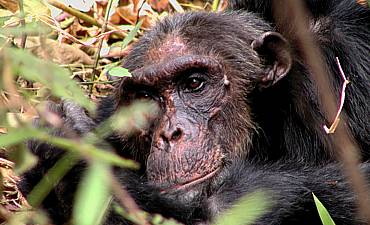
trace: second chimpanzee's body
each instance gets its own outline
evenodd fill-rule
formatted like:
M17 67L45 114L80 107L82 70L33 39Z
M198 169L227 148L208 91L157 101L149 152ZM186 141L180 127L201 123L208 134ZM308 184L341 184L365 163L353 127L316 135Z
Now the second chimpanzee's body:
M122 65L133 73L133 78L123 79L114 95L101 103L97 118L91 119L79 108L66 103L50 109L65 117L66 125L83 134L93 129L100 122L111 115L120 107L131 104L135 100L148 99L156 104L160 110L158 118L149 121L149 130L139 131L131 136L116 134L107 138L119 154L139 161L144 167L138 172L132 172L117 168L115 172L140 206L149 212L162 214L188 224L208 223L246 194L261 189L268 191L275 206L254 224L321 224L312 197L313 191L327 207L336 224L362 224L364 220L357 215L356 198L340 171L340 165L335 162L335 148L330 137L322 128L324 124L329 124L332 118L325 118L315 86L295 44L276 33L269 23L253 14L246 12L225 13L191 13L176 15L162 21L143 37L139 41ZM364 161L369 159L370 135L370 91L369 86L370 10L351 0L344 0L335 5L333 1L326 1L325 13L313 14L311 29L322 50L330 80L339 96L342 80L334 60L337 56L351 82L348 88L343 112L348 118L345 122L361 149L364 162L359 167L369 177L370 165ZM69 218L75 186L78 182L80 168L74 168L46 199L44 205L56 223L63 223ZM30 149L41 158L36 167L24 175L21 187L26 194L59 157L62 151L41 143L29 142ZM255 10L267 18L265 13L270 11L270 5L265 5L261 8L246 7L260 2L245 1L240 7ZM124 219L113 213L107 217L106 224L125 224Z

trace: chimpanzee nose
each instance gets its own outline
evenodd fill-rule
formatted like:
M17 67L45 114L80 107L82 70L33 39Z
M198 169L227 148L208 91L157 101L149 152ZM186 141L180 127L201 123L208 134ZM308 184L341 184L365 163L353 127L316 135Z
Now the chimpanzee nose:
M160 135L160 136L164 141L168 143L172 142L176 142L177 141L181 138L183 134L183 130L182 129L178 127L174 127L174 128L171 129L171 128L167 130L163 130Z

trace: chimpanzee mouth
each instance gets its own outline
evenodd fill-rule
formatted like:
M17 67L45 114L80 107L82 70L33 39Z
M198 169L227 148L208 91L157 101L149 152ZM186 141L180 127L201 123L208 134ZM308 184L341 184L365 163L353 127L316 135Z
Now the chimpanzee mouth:
M208 180L215 176L220 169L221 168L218 168L209 173L200 177L195 178L191 180L178 184L176 184L167 188L161 190L161 193L164 194L170 192L176 191L180 191L188 189L203 182Z

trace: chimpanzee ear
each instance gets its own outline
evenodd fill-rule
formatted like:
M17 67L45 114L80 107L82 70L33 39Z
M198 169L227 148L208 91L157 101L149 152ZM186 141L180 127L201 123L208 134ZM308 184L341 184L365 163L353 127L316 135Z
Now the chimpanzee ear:
M288 42L281 34L274 32L266 32L259 37L251 43L252 48L258 53L260 57L262 62L265 66L262 76L261 83L261 87L266 87L270 86L274 84L284 77L290 70L292 65L292 58Z

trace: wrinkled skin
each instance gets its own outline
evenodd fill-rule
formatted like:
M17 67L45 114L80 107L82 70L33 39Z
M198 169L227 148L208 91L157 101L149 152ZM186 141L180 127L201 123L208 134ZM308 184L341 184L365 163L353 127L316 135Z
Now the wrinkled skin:
M165 191L177 189L214 175L221 166L223 157L218 140L209 138L211 134L215 134L213 121L217 115L217 107L221 106L214 104L217 99L221 99L226 95L227 89L222 86L222 81L217 77L223 72L217 61L211 58L192 56L183 56L181 51L171 53L173 60L163 59L164 63L160 63L133 71L134 78L122 83L120 89L125 90L130 89L135 90L132 94L129 90L125 93L130 97L121 100L123 105L138 99L146 98L156 102L161 110L158 121L156 121L154 131L151 138L151 148L143 149L150 152L146 161L146 173L148 180L152 183L161 187ZM212 93L212 89L224 89L212 97L208 92ZM204 95L209 95L209 98L204 98ZM199 99L206 99L206 101L200 101ZM202 102L202 105L197 104Z
M145 64L138 68L131 68L133 64L127 59L127 66L132 70L133 78L125 79L117 90L122 90L117 94L121 104L126 105L135 100L142 99L149 99L155 102L160 108L160 114L154 124L154 131L151 136L151 148L141 150L148 152L148 157L144 163L146 167L146 176L151 183L160 187L164 192L185 189L196 184L200 184L216 175L226 162L225 157L231 160L235 156L244 156L248 153L243 151L249 141L250 129L254 129L250 119L248 107L245 103L241 103L236 116L240 119L230 118L228 111L236 111L234 102L229 99L241 99L240 93L236 92L237 86L245 85L245 81L230 81L228 77L233 75L230 71L231 65L223 62L216 56L203 47L198 49L194 48L183 38L174 36L169 32L159 46L152 47L148 46L144 61L154 62L148 65ZM252 55L254 62L258 63L258 55ZM137 46L146 47L145 43ZM188 192L194 197L195 192ZM202 192L198 187L196 192ZM227 126L219 126L224 124L230 124ZM231 136L224 136L229 132ZM162 54L153 54L158 52Z

